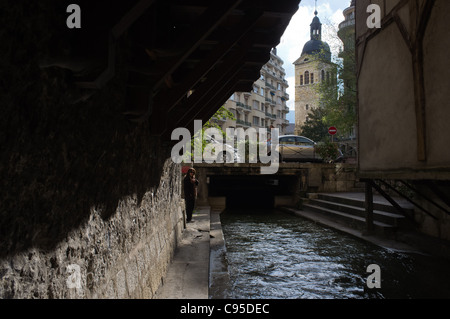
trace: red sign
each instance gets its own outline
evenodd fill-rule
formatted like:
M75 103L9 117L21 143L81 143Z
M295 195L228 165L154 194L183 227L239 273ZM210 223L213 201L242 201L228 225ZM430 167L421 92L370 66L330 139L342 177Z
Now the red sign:
M182 166L182 174L187 174L187 171L192 167L188 166Z
M331 135L335 135L337 132L337 128L335 127L331 127L328 129L328 133Z

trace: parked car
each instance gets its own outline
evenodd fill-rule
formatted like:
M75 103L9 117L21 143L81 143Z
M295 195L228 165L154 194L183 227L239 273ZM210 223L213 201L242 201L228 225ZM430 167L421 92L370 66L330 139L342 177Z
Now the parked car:
M280 162L286 161L322 162L323 160L320 155L316 151L316 147L317 143L307 137L294 135L285 135L279 137L279 146ZM337 163L341 157L342 159L342 153L339 149L339 154L335 161Z
M318 156L315 151L315 147L316 143L308 138L302 136L290 135L279 136L279 145L280 161L317 161L321 159Z
M234 162L239 162L240 160L239 154L237 149L230 145L225 143L221 143L212 137L212 136L205 134L204 139L209 145L210 143L219 145L221 144L223 145L221 153L217 154L217 157L214 159L207 159L213 161L220 163L220 162L225 163L230 163L231 158L233 153L234 155Z

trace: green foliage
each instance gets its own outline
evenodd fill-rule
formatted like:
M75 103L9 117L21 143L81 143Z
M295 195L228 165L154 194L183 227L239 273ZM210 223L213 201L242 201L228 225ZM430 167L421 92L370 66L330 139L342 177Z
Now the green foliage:
M216 128L223 133L224 138L225 137L225 133L217 123L218 122L214 120L216 119L223 120L229 119L234 120L236 119L233 113L227 109L226 110L225 106L221 106L217 112L204 124L202 129L203 131L208 128Z
M192 137L191 142L191 147L192 153L187 152L185 153L184 162L188 162L193 160L193 150L197 149L196 147L201 148L202 154L207 144L208 144L204 138L200 139L196 138L199 133L203 134L200 136L204 137L205 130L209 128L217 128L222 135L224 142L226 139L226 134L223 130L217 123L217 119L224 120L228 119L235 120L235 115L223 106L221 106L217 112L206 122L203 124L201 132L198 133Z
M316 146L316 153L326 162L331 162L336 159L339 155L338 147L337 144L329 141L321 141L323 142L319 142Z
M330 126L332 125L338 127L340 134L345 135L350 134L356 122L356 89L355 56L354 51L341 53L342 60L337 65L337 83L323 81L318 87L321 98L321 103L326 111L325 118L325 122Z
M223 106L221 106L217 111L207 122L203 124L202 131L202 136L204 136L205 130L209 128L215 128L219 130L222 135L224 142L226 139L226 134L223 130L217 123L216 119L223 120L232 119L230 120L235 120L235 118L234 114ZM207 144L207 143L204 138L203 140L202 138L202 152Z
M327 138L328 134L328 128L325 122L324 114L324 110L320 108L312 109L306 122L302 127L302 135L306 136L311 139L315 141L321 141Z

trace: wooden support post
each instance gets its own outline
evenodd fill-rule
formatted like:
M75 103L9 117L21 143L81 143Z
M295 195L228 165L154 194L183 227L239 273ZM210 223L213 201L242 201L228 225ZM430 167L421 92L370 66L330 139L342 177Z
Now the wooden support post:
M372 183L370 180L366 180L365 183L365 200L366 220L366 234L369 235L373 233L374 232L373 213L373 196Z

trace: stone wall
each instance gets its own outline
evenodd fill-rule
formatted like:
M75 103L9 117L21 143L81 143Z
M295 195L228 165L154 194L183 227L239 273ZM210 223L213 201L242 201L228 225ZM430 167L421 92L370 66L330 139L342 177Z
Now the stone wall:
M113 216L107 219L102 218L102 207L91 207L88 219L79 227L69 232L66 237L57 243L53 249L48 250L37 247L31 247L2 259L0 265L1 276L0 291L0 298L152 298L160 284L170 262L177 243L183 229L183 204L179 198L180 188L179 167L167 161L163 169L160 187L148 190L140 201L136 195L130 195L121 199Z
M121 94L114 85L99 92L87 101L72 104L68 101L73 93L59 70L41 72L42 78L34 87L36 95L28 94L21 97L25 104L2 104L7 109L5 122L2 126L2 158L0 166L1 187L0 212L0 298L151 298L161 282L183 229L183 202L181 198L181 168L168 158L169 149L149 134L148 124L133 125L120 115ZM17 94L17 87L12 87L10 92L2 98L7 99Z
M45 17L46 12L54 9L43 2L0 4L5 25L0 36L1 53L0 58L0 146L0 269L0 298L151 298L161 282L183 228L183 203L181 197L181 167L170 160L170 147L151 134L149 123L133 124L122 114L126 107L126 84L127 74L120 63L126 52L117 52L116 75L106 86L96 90L84 90L75 85L74 73L62 67L39 67L40 55L62 45L68 53L63 40L59 42L52 38L54 27Z
M8 109L2 131L0 221L0 298L151 298L161 282L183 228L183 203L181 197L181 168L168 159L168 149L150 135L148 125L129 124L118 112L121 102L121 96L114 86L99 92L86 102L70 104L71 91L59 70L51 70L59 74L41 73L42 79L36 86L35 96L30 94L20 97L31 105L24 113L24 106L11 103L2 105ZM15 96L17 88L13 87L5 99Z
M313 192L340 192L363 191L364 187L359 181L359 179L356 174L356 166L352 164L343 164L340 163L336 164L310 164L308 174L308 191Z

